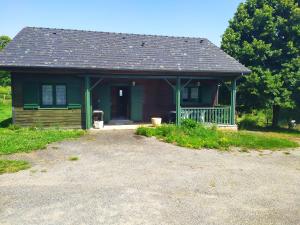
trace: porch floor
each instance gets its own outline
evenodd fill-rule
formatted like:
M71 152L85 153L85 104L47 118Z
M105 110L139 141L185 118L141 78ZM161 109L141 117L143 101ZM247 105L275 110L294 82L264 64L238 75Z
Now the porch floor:
M136 129L141 126L145 126L149 127L153 125L150 123L136 123L134 124L112 125L104 125L104 127L100 129L91 128L90 131L94 132L106 130L132 130Z

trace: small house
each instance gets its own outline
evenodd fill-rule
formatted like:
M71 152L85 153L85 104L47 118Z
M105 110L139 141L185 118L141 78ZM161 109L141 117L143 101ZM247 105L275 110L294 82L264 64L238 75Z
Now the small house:
M125 121L135 123L149 122L152 117L162 117L162 121L180 123L181 119L190 118L205 123L212 123L224 126L235 126L236 86L236 80L251 71L205 38L178 37L101 32L61 29L26 27L19 32L0 54L0 69L10 71L12 80L13 123L22 126L52 126L89 129L93 125L93 110L101 110L104 114L104 123L109 124L115 121ZM219 105L218 100L218 86L225 81L231 93L231 105Z

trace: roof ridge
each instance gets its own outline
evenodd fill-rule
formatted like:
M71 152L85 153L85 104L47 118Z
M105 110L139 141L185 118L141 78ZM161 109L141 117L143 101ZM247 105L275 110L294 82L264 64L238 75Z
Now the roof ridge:
M110 34L127 35L143 36L154 37L161 37L170 38L187 39L191 39L208 40L207 38L197 37L182 36L168 35L150 34L129 33L121 32L115 32L103 31L87 30L63 28L59 28L41 27L27 26L23 28L25 29L28 28L36 29L51 30L71 31L85 32L98 33Z

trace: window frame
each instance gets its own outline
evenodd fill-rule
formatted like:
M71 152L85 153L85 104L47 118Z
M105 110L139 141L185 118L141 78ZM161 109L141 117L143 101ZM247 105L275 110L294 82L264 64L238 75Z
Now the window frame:
M182 102L187 104L192 103L190 104L195 103L201 103L202 101L202 87L200 86L190 85L192 86L188 86L184 87L184 89L187 88L188 90L188 98L182 98ZM195 99L191 98L191 93L192 88L197 88L198 90L198 95L197 99ZM185 90L182 90L182 94L183 92ZM183 96L183 95L184 94L180 95Z
M41 96L40 100L40 104L41 108L67 108L68 104L68 91L67 84L65 83L42 83L40 86L40 96ZM53 104L51 105L44 105L43 102L43 86L46 85L52 86L52 94ZM65 86L66 101L64 105L58 105L56 99L57 101L56 90L56 86Z

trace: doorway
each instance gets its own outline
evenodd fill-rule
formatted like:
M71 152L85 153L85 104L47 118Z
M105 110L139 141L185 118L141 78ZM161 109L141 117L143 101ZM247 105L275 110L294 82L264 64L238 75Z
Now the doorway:
M112 119L118 119L120 120L125 119L129 119L130 113L130 88L126 86L113 86L111 89L111 96L112 104L111 113Z

